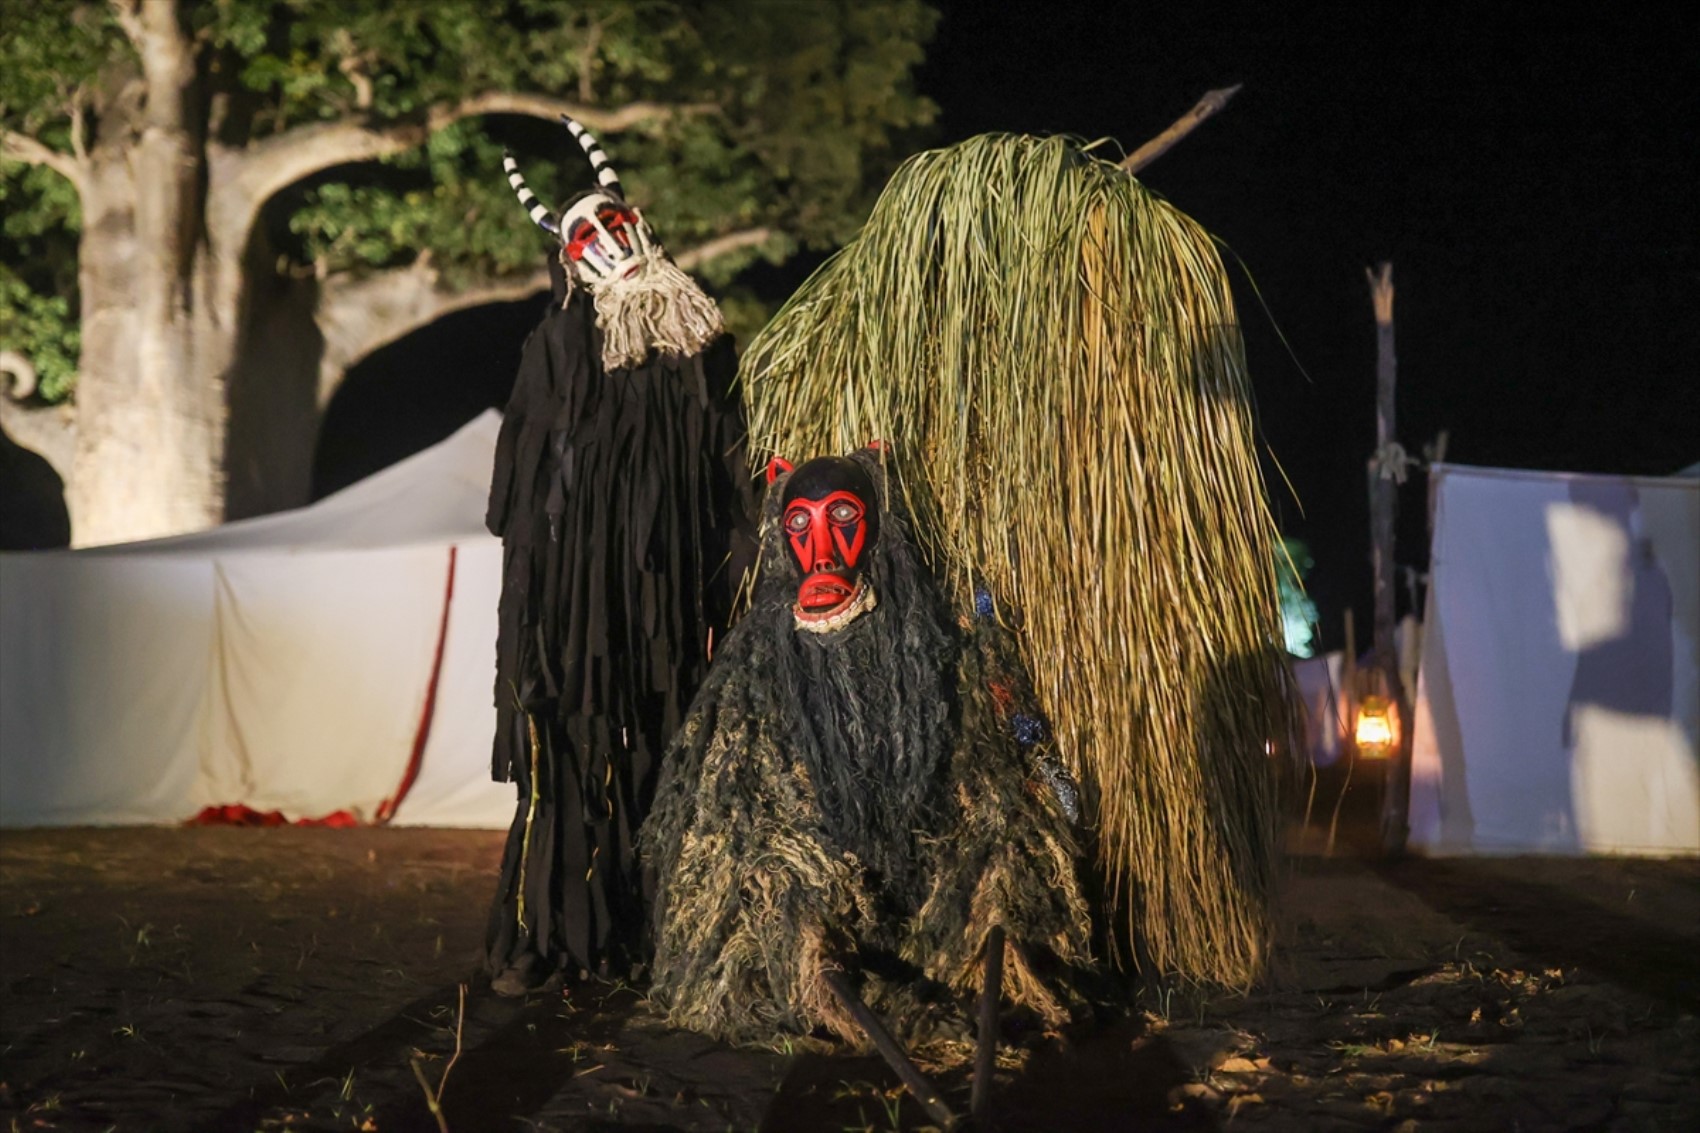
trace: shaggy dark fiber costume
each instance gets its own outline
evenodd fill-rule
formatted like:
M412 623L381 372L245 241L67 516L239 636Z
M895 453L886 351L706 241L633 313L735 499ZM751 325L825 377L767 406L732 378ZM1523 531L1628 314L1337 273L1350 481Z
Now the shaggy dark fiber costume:
M658 756L681 722L706 668L710 632L726 627L737 567L727 559L752 502L743 457L744 425L732 384L736 364L728 336L690 357L651 352L641 366L605 372L592 298L580 287L562 309L565 288L557 266L555 302L528 340L500 434L487 523L504 540L504 577L499 616L495 777L518 784L518 810L508 839L487 937L486 966L494 974L515 972L530 986L564 971L624 971L643 957L644 900L634 838L656 784Z
M1048 785L1041 724L1021 711L1020 688L1008 679L1016 650L994 616L954 618L910 541L906 519L884 490L880 532L867 573L878 604L832 634L799 633L792 618L800 571L783 546L778 520L783 478L769 492L758 582L750 611L717 651L713 667L669 753L643 843L656 878L653 998L671 1023L735 1042L768 1043L823 1027L859 1047L865 1040L822 982L821 971L838 966L860 973L864 998L902 1035L919 1041L980 987L985 934L999 923L1007 932L1003 994L1052 1025L1065 1020L1073 1000L1067 970L1088 968L1088 912L1078 885L1066 805ZM875 453L855 455L879 486L885 482Z

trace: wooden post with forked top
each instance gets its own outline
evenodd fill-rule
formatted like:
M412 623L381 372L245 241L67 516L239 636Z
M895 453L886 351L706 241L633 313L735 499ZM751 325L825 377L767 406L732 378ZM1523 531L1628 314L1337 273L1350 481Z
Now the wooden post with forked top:
M1386 770L1380 828L1380 847L1385 856L1402 855L1407 841L1410 776L1411 702L1400 676L1395 635L1395 530L1398 485L1404 481L1408 460L1396 439L1395 416L1396 361L1394 343L1392 263L1383 261L1376 269L1365 269L1370 284L1377 331L1377 448L1369 464L1374 584L1374 664L1388 700L1395 706L1398 722L1397 740Z

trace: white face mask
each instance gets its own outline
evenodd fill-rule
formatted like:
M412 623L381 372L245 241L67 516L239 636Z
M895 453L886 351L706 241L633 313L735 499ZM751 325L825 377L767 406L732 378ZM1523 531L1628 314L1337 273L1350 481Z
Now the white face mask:
M618 197L594 191L567 208L558 222L563 264L573 273L577 281L592 289L637 273L658 249L658 243L643 217Z

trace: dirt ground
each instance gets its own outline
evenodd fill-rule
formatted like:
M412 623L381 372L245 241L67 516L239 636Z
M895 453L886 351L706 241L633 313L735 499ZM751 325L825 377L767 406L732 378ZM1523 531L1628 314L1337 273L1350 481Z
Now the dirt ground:
M12 1129L119 1130L882 1130L923 1128L927 1120L876 1058L739 1051L655 1025L633 989L601 986L519 1002L497 999L472 979L502 834L437 830L192 828L0 832L0 1124ZM1130 1019L1004 1057L992 1099L996 1127L1008 1130L1700 1130L1700 862L1518 859L1374 863L1310 856L1286 864L1279 966L1270 987L1245 997L1146 996ZM958 1113L968 1110L969 1074L958 1066L938 1068L938 1083Z

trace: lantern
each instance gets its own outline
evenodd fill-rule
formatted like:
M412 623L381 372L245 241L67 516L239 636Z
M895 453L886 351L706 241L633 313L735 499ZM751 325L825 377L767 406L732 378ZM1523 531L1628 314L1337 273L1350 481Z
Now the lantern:
M1366 695L1360 701L1356 718L1355 739L1359 753L1363 758L1382 759L1392 754L1397 738L1397 722L1394 706L1385 698L1375 695Z

